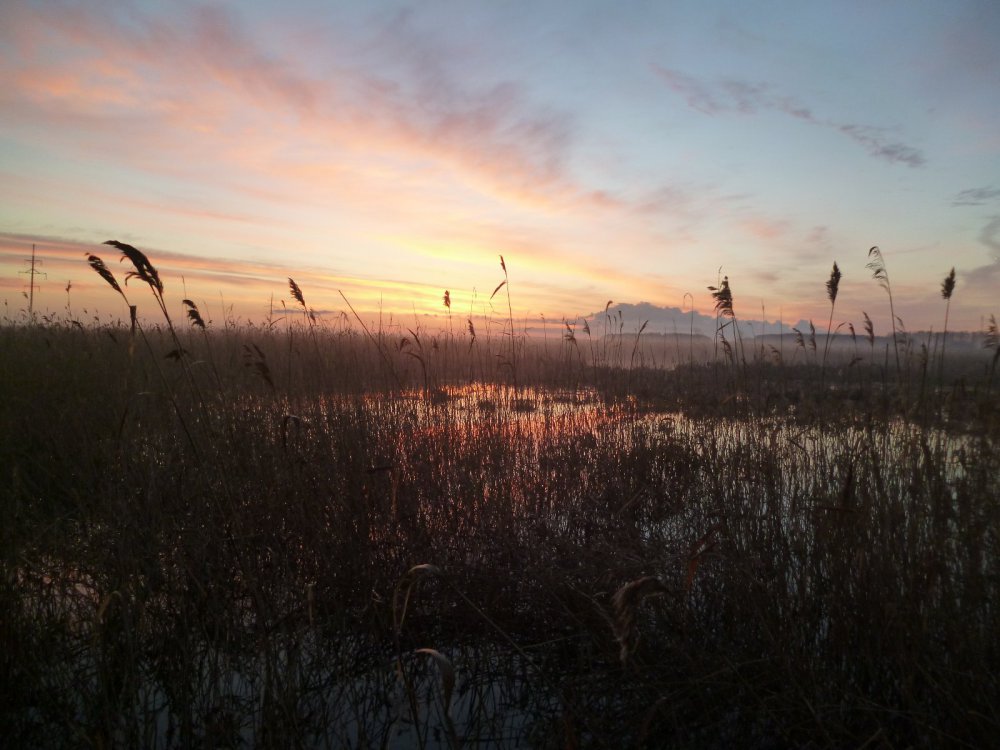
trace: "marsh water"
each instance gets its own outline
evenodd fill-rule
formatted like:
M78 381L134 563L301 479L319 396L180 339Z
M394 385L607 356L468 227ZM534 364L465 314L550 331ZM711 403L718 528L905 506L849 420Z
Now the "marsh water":
M887 581L883 590L912 598L909 615L931 620L963 612L971 631L987 633L995 616L980 600L995 583L968 584L972 569L986 582L994 563L987 550L959 552L955 541L983 519L975 494L997 482L981 473L998 448L989 435L930 428L901 419L798 419L793 412L749 417L694 417L631 397L611 398L594 389L517 388L477 384L399 393L339 395L297 401L245 398L234 404L227 445L238 446L213 499L195 476L178 483L171 443L144 437L143 480L150 503L147 515L93 513L78 524L73 551L27 558L17 569L19 616L48 629L53 660L38 689L60 695L58 704L25 707L25 725L45 725L58 710L67 738L100 722L105 742L159 747L268 745L280 736L310 747L557 747L572 737L599 747L640 740L659 720L685 721L685 743L721 745L751 735L763 742L778 730L742 702L723 709L746 665L717 665L723 682L699 682L700 650L734 642L732 619L746 605L816 667L837 664L847 681L861 679L870 666L843 661L854 636L839 625L843 603L862 595L862 582L914 565L921 579ZM631 615L642 634L626 664L615 622L614 591L640 577L655 577L668 592ZM158 482L178 487L170 511L161 516ZM409 581L407 571L426 563L437 572ZM114 706L113 718L95 719L93 705ZM748 640L778 636L744 627ZM925 549L939 550L925 565Z

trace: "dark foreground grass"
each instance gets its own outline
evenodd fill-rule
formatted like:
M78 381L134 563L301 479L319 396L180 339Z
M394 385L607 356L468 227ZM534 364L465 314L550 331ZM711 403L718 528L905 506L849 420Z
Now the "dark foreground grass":
M581 357L574 344L515 352L516 374L478 340L324 331L305 323L282 329L232 329L209 334L49 326L1 328L0 391L0 736L7 747L982 747L1000 733L1000 577L1000 431L996 395L980 363L888 375L876 360L841 366L693 363L672 371L614 367L615 361Z

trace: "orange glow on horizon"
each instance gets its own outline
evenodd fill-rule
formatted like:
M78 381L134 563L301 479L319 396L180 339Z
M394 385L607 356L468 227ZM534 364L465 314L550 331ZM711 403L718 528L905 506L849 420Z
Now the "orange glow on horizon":
M942 326L939 279L955 264L959 281L948 325L972 330L994 309L1000 274L1000 222L992 210L1000 193L983 167L997 139L968 128L988 97L977 95L933 138L942 122L908 103L919 100L905 71L884 69L903 93L876 113L855 106L866 93L800 65L796 77L766 55L728 48L679 5L630 11L633 21L674 14L716 54L686 58L660 35L670 24L636 23L648 43L633 46L568 6L557 14L537 10L557 39L566 24L579 23L617 50L599 63L567 48L546 51L537 45L535 14L494 19L488 5L468 9L467 22L498 31L471 44L433 4L396 17L376 4L339 4L311 11L258 4L146 5L13 3L0 23L0 89L5 116L0 151L0 285L11 308L24 286L24 255L36 242L48 275L39 289L40 305L118 310L86 265L84 253L101 254L116 273L122 266L99 242L113 237L140 247L163 272L170 296L214 300L253 320L287 297L287 277L294 277L317 311L344 311L343 293L363 316L441 316L444 289L451 292L453 316L506 317L508 297L515 319L556 321L600 314L607 298L677 319L670 307L715 318L708 285L729 274L739 318L827 322L823 282L834 259L845 272L834 324L870 314L881 330L889 329L888 308L864 267L867 247L881 243L887 252L897 311L913 330ZM883 53L877 44L860 50L843 29L832 44L859 81ZM762 35L771 34L767 13L729 12ZM502 280L500 254L508 261L509 286L491 301L490 294ZM913 15L935 39L944 27ZM922 61L924 51L906 43L900 47ZM813 91L833 92L820 103Z

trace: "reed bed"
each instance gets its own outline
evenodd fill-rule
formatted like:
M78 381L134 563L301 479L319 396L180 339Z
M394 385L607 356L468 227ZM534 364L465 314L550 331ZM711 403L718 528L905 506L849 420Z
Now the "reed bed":
M954 359L924 368L906 353L847 364L824 350L821 363L755 358L753 340L739 343L748 360L687 361L671 369L649 367L635 346L603 358L567 339L548 347L508 337L492 341L508 365L468 335L376 331L316 324L302 299L302 318L288 325L192 328L49 324L2 326L0 482L0 733L9 747L897 747L984 746L999 732L1000 416L988 361Z

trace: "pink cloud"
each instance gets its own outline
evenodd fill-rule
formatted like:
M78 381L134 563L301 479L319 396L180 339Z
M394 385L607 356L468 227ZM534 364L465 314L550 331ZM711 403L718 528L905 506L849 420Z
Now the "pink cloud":
M406 62L417 83L406 84L349 64L332 62L325 71L306 71L263 49L244 32L235 14L217 7L200 7L178 20L148 19L138 13L100 15L82 7L47 6L40 9L21 8L3 37L22 40L0 69L4 106L25 130L44 120L47 127L76 131L65 139L156 171L220 156L237 168L254 170L262 177L300 152L323 153L332 164L360 153L398 160L425 160L460 173L469 184L545 210L568 204L602 208L616 205L611 198L574 182L565 166L573 141L573 123L564 115L528 101L518 86L503 83L465 91L422 55Z
M775 220L759 217L755 217L744 220L740 224L741 228L755 238L766 241L774 240L786 235L790 228L789 222L781 220Z

